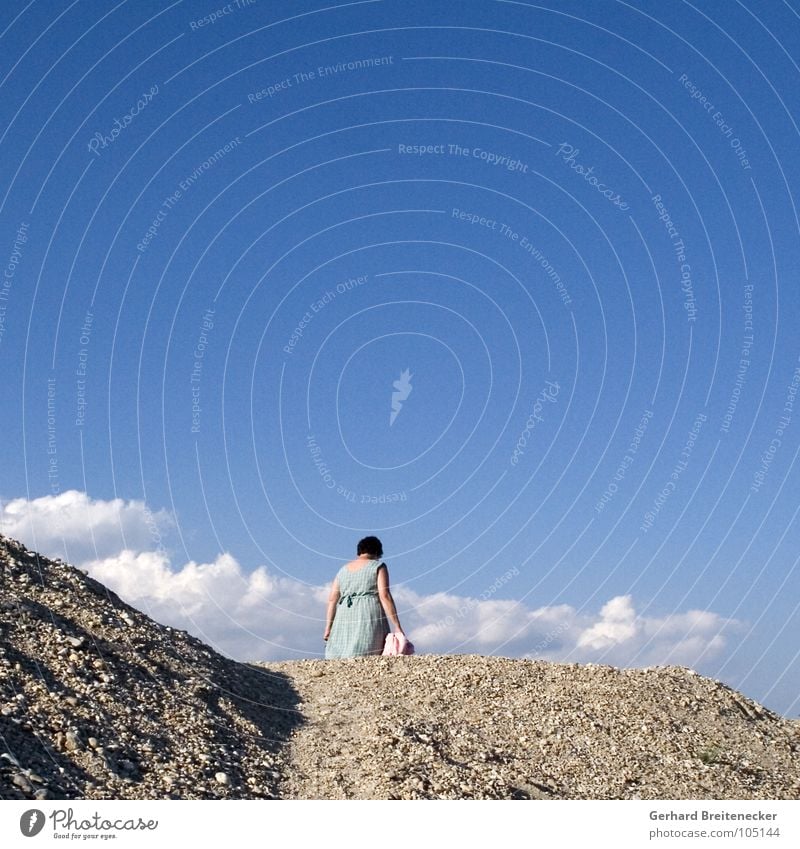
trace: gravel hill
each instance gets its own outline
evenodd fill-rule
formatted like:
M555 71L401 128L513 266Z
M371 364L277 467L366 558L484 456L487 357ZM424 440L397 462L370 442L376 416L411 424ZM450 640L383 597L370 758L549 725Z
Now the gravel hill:
M299 723L296 691L285 673L270 673L223 657L192 636L154 622L82 572L62 562L48 560L0 536L0 798L274 798L284 770L281 754L293 727Z
M76 568L32 553L16 542L0 537L0 798L486 798L509 799L590 798L685 798L800 799L800 721L784 719L723 685L679 666L637 670L467 655L296 661L248 665L230 660L184 632L159 625Z

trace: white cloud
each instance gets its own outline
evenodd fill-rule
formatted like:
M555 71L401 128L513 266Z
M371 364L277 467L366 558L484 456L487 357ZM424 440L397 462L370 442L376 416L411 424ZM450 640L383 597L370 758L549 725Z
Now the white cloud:
M80 566L126 601L160 622L189 631L228 655L244 660L288 658L313 654L320 649L327 587L311 587L293 579L271 575L263 565L247 573L231 554L221 554L211 563L188 562L179 568L173 568L163 552L135 552L126 550L113 557L85 562Z
M248 571L229 553L220 553L212 563L191 562L176 566L158 543L158 534L172 524L167 513L152 514L141 501L95 500L75 490L56 496L9 501L0 513L0 531L47 555L61 557L85 569L128 602L160 622L189 631L230 656L245 660L321 656L327 586L310 586L292 578L272 574L264 565ZM532 608L524 602L488 597L477 599L441 592L424 596L401 584L392 590L405 628L419 651L437 653L476 653L643 666L670 663L694 665L701 656L706 660L725 651L729 633L738 629L740 624L709 611L694 610L662 617L638 615L631 595L613 597L595 614L565 604Z
M92 499L84 492L71 490L55 495L48 495L32 500L18 498L5 503L0 514L0 533L23 542L43 555L60 558L73 563L80 563L90 558L101 558L111 556L126 548L134 550L146 550L158 547L161 536L172 524L167 511L151 512L142 501L117 499L105 501Z
M584 630L577 641L577 647L593 650L609 649L631 640L638 634L643 626L637 619L631 595L614 597L601 608L599 621Z

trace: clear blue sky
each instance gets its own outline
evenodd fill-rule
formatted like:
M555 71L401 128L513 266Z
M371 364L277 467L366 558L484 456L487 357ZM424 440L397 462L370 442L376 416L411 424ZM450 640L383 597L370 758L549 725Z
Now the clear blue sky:
M610 597L631 593L648 617L702 609L744 623L733 646L701 667L782 711L797 707L800 580L797 569L800 420L797 319L800 11L796 3L568 2L540 5L521 2L152 2L54 2L0 8L2 99L0 357L4 379L3 500L81 489L96 499L137 499L175 514L174 557L210 560L221 550L312 585L327 581L364 532L382 536L395 578L422 594L442 591L477 596L510 565L522 572L500 595L528 604L595 608Z

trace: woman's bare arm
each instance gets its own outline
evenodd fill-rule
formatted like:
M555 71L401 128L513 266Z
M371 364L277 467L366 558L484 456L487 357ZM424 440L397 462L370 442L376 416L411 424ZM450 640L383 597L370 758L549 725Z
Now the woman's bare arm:
M326 642L330 635L331 629L336 612L338 601L340 597L340 593L337 576L334 580L329 596L326 615L326 625L323 638Z
M377 575L378 591L380 600L387 616L393 624L397 633L404 634L403 630L398 617L395 604L389 586L389 580L388 569L384 563L378 569Z

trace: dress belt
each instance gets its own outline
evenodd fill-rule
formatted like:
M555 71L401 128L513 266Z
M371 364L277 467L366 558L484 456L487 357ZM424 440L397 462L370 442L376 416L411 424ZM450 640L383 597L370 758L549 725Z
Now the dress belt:
M352 598L359 596L367 596L372 595L377 597L378 593L374 591L361 591L363 592L358 592L341 595L338 601L338 604L342 604L346 598L348 607L352 607Z

